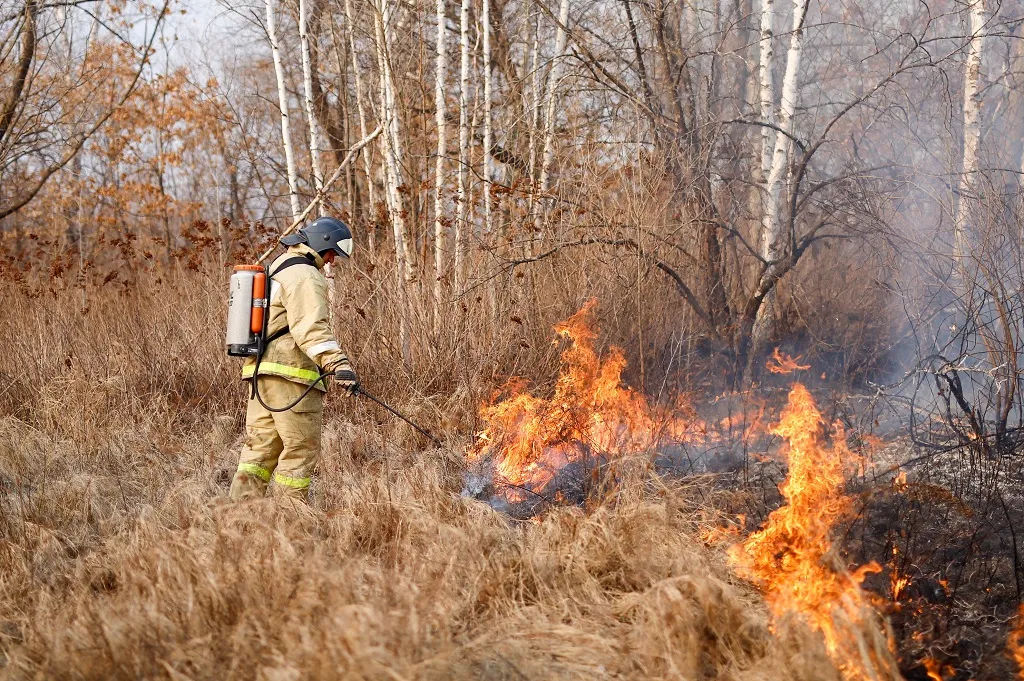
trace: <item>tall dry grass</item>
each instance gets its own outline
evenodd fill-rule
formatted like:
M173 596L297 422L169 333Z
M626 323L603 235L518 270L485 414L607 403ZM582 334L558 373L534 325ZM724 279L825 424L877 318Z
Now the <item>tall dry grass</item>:
M692 491L640 471L586 509L554 509L532 522L517 523L479 502L461 497L463 450L477 400L509 366L543 374L558 356L539 327L509 320L501 323L525 328L512 340L500 339L495 324L451 328L408 369L394 370L386 296L339 328L368 385L446 436L446 448L428 450L412 431L363 403L331 397L323 454L309 509L261 502L232 506L224 494L239 449L244 397L235 362L222 355L223 284L220 270L178 271L149 293L135 286L106 286L83 293L73 288L48 292L6 283L0 293L7 320L0 333L0 679L144 679L493 678L838 679L820 644L798 632L769 633L764 605L756 594L733 580L722 556L700 542ZM370 290L356 281L341 297L341 309Z

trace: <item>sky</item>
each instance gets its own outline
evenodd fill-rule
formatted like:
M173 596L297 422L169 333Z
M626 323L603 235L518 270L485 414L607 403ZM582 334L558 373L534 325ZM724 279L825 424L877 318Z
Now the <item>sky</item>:
M215 63L217 55L223 57L223 47L231 43L232 36L237 35L239 27L246 19L215 0L173 0L175 10L165 21L162 45L157 45L157 56L153 61L158 64L166 64L169 55L171 66L202 63Z

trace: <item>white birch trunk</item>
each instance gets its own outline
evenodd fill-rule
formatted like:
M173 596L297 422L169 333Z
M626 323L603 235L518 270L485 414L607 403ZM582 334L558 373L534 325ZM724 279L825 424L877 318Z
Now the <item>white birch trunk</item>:
M774 93L772 72L774 57L774 50L773 46L774 34L773 26L774 20L774 0L762 0L760 22L759 65L759 91L760 119L762 123L774 124ZM762 183L768 176L770 171L772 156L772 148L775 136L774 131L769 127L761 127L761 156L760 169Z
M361 69L356 48L354 24L354 16L351 0L345 0L345 10L349 40L349 47L351 51L351 60L354 78L355 93L361 138L365 139L368 133L366 111L363 96ZM368 199L371 215L376 209L376 194L370 155L370 147L367 147L361 155L366 178ZM375 246L371 234L370 249L373 250Z
M483 187L484 209L485 214L484 225L485 234L490 234L492 229L492 200L490 188L491 177L492 115L491 104L492 100L491 45L490 0L482 0L483 46L483 55L482 59L484 84L483 130Z
M762 234L763 249L762 254L768 261L774 263L781 257L783 242L781 238L781 223L779 219L779 204L783 182L788 167L794 127L793 119L798 100L798 79L803 43L803 25L810 0L794 0L793 30L788 51L777 124L781 132L775 135L775 144L767 179L766 206L763 217Z
M531 70L531 103L529 137L529 173L531 190L529 200L529 207L528 214L535 215L537 196L538 179L537 164L537 137L539 130L540 113L542 104L541 82L539 65L540 53L540 20L538 12L532 20L533 38L530 66ZM531 234L527 242L526 257L533 257L535 234Z
M390 61L390 26L393 16L392 0L381 0L375 16L376 49L379 68L380 113L385 125L382 137L385 173L385 190L393 231L399 292L399 328L400 344L403 360L408 364L411 360L411 351L409 327L409 289L413 276L412 261L404 214L404 203L399 188L402 184L400 132L398 110Z
M465 258L469 195L468 191L470 130L469 129L469 82L470 60L469 35L469 18L470 0L462 0L460 23L460 48L461 52L460 87L459 162L458 191L458 206L455 229L455 293L461 292L465 282Z
M435 328L439 328L441 320L441 303L443 296L443 276L445 264L446 238L443 195L447 135L445 86L447 70L446 27L445 0L436 0L436 18L437 28L435 74L435 118L437 130L437 154L435 162L435 186L434 190L435 276L434 290L435 306Z
M794 0L793 27L790 39L777 122L780 132L776 133L774 148L766 182L765 201L762 218L761 255L768 264L762 276L762 283L772 276L785 255L786 240L782 232L783 223L778 212L784 181L788 170L794 127L794 117L798 99L798 81L804 34L804 24L810 0ZM765 296L758 310L752 332L751 355L749 359L753 361L763 341L773 333L775 321L773 306L774 286ZM748 364L748 376L752 367Z
M304 101L310 140L310 156L315 196L317 196L317 216L326 216L324 201L321 195L324 178L320 156L320 136L314 108L310 48L308 28L308 0L299 0L299 30L303 80ZM329 306L332 316L335 302L335 293L333 269L330 263L324 265L324 272L329 284L328 288Z
M308 0L299 0L299 30L303 76L304 100L310 139L310 151L311 167L313 176L314 190L318 193L323 185L323 175L320 156L320 136L314 110L310 49L308 29ZM323 201L319 200L317 205L318 215L325 216Z
M277 34L275 0L266 0L267 28L268 37L270 41L277 83L282 131L282 140L285 153L290 205L293 220L301 213L297 184L297 175L290 131L286 83Z
M560 68L567 41L567 35L565 28L568 22L569 12L569 0L561 0L559 11L559 24L556 29L555 51L546 86L547 100L545 116L545 124L544 141L540 172L540 193L545 194L550 186L550 169L554 154L554 128L556 117L556 92L558 81L560 77ZM543 226L542 214L546 211L538 210L535 218L537 231L540 232Z
M965 67L963 113L964 119L962 163L954 234L955 257L963 276L967 276L965 260L971 249L970 244L969 225L971 201L975 188L978 165L978 150L981 134L981 66L983 51L983 31L986 19L984 0L975 0L968 8L968 18L970 37Z

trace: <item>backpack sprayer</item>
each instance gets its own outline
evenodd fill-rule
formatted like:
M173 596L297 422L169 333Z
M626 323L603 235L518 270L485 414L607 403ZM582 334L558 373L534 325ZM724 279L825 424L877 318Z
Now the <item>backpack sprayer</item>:
M283 407L275 408L266 404L260 395L258 385L259 367L268 344L288 332L287 327L268 336L271 273L262 264L276 249L276 243L256 260L256 264L235 266L229 281L229 296L226 341L227 355L239 357L256 357L252 380L252 396L268 411L276 413L291 410L322 381L326 387L326 379L332 374L321 371L320 376L293 402ZM288 236L302 224L314 207L319 204L325 193L360 149L374 139L383 130L383 122L376 130L351 148L347 156L317 193L313 200L282 234L280 238ZM440 446L440 440L383 401L367 392L357 383L351 390L352 395L362 395L385 409ZM278 271L292 263L286 261Z

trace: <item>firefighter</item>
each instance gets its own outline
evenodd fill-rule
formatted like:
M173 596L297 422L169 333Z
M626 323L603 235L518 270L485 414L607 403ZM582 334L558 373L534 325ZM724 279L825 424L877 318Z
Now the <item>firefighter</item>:
M321 269L340 255L349 258L352 248L352 233L342 221L329 217L321 217L293 234L280 239L287 249L269 268L270 287L266 350L259 362L258 379L254 375L257 361L250 357L243 367L242 378L258 382L258 397L254 392L247 405L245 443L229 493L232 500L263 497L270 481L274 481L273 493L305 501L313 472L319 459L323 413L323 395L327 388L327 378L321 374L332 374L338 386L351 396L358 388L357 377L348 358L335 338L329 321L328 282ZM273 411L294 402L308 389L309 393L292 408L284 411Z

